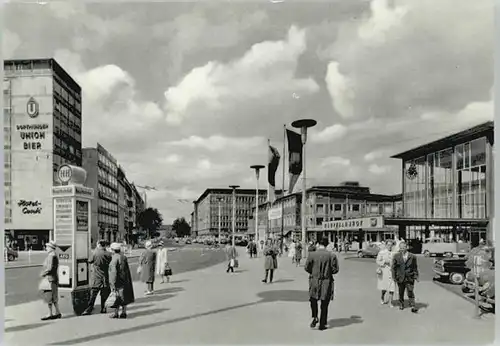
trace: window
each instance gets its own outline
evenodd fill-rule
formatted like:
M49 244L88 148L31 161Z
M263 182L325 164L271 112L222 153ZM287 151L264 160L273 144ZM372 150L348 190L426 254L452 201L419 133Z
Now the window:
M334 206L334 210L337 211L342 211L342 204L335 204Z
M352 204L352 211L359 212L360 210L360 204Z

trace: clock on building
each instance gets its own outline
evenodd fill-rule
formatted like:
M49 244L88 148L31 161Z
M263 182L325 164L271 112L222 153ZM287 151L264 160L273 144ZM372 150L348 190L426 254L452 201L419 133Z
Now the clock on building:
M411 180L415 179L418 175L418 171L416 166L415 163L411 163L407 170L406 171L406 176Z

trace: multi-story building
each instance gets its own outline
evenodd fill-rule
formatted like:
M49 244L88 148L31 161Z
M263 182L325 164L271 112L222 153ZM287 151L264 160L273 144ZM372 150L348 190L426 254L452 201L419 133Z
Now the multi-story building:
M4 222L7 235L15 239L20 250L29 245L34 249L42 249L44 244L50 239L53 226L51 187L58 184L57 171L61 164L82 165L81 141L82 109L81 88L67 72L53 59L29 59L27 60L4 60L3 100L4 104L4 211Z
M91 230L92 246L97 240L102 239L112 242L119 239L118 234L119 227L118 222L118 165L116 160L103 146L98 143L96 148L83 148L83 166L87 173L87 179L86 186L93 188L95 192L95 200L92 206Z
M137 221L139 217L139 214L145 210L146 209L146 205L145 200L139 192L134 184L132 184L132 190L133 194L132 198L133 204L133 209L134 213L133 218L134 229L138 229Z
M219 228L219 204L220 206L220 222L221 232L226 233L232 230L232 210L233 206L232 189L228 188L208 188L203 193L194 203L195 212L193 226L193 232L199 236L211 234L216 235ZM255 203L256 193L256 189L236 189L236 233L246 234L248 229L248 218ZM265 202L267 195L267 190L259 190L259 203Z
M429 237L440 237L451 241L464 240L476 245L481 237L494 240L493 220L494 216L494 123L490 121L396 155L391 157L402 160L403 218L386 219L387 224L398 225L401 238L422 240Z
M325 223L329 221L349 220L376 217L376 216L393 217L402 214L402 195L384 195L371 193L370 188L360 186L358 182L345 182L338 186L314 186L306 190L306 227L308 240L316 240L323 236L327 236L331 238L350 239L354 241L358 241L360 227L355 223L350 227L345 227L340 230L325 228ZM259 241L264 237L280 237L283 223L283 236L301 239L301 213L302 193L298 192L278 198L273 204L265 203L259 206ZM379 227L372 230L367 229L362 233L365 241L379 241L383 239L394 237L397 227ZM255 234L255 223L251 222L253 228L249 230L249 234ZM252 215L255 215L255 206L252 210Z
M134 222L134 216L135 212L133 208L133 193L132 186L126 177L124 169L120 166L118 168L117 181L118 179L118 229L119 239L124 239L129 241L130 235L133 228Z

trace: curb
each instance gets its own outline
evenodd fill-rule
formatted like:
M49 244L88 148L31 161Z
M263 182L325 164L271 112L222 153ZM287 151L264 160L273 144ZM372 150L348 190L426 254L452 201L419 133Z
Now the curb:
M42 264L28 264L24 265L8 266L6 266L4 268L5 270L12 269L32 268L35 267L41 267L44 265ZM131 256L127 256L127 258L138 258L141 256L139 255L135 255Z

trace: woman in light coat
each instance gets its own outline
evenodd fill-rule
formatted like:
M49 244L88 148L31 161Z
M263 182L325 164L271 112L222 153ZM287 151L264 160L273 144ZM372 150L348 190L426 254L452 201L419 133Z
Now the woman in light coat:
M377 287L381 292L381 304L384 305L389 303L390 307L393 307L392 301L393 299L395 288L395 283L392 277L392 264L393 254L392 250L395 244L390 240L386 242L381 244L381 249L378 254L376 259L377 269ZM390 294L387 301L386 299L386 293Z
M152 242L148 240L145 245L146 250L141 254L139 262L140 266L137 268L140 273L141 281L147 284L147 289L144 295L149 295L153 294L154 290L155 269L156 263L156 253L152 249Z
M170 275L165 275L165 273L168 263L168 252L167 248L164 247L164 245L163 241L160 241L159 246L157 251L156 262L156 274L161 277L161 283L165 283L165 277L168 284L170 280Z
M292 258L292 263L296 262L295 261L296 249L296 243L294 239L289 246L289 248L288 257Z

